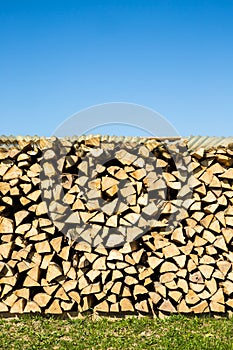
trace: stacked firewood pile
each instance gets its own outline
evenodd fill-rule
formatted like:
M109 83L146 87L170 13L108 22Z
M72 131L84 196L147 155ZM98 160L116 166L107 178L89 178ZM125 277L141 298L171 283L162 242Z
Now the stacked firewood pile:
M233 145L211 148L198 148L190 152L185 139L143 139L90 136L73 139L39 138L15 139L0 143L0 313L26 313L33 312L57 314L66 313L81 313L91 310L101 313L125 313L163 315L173 313L224 313L233 311Z

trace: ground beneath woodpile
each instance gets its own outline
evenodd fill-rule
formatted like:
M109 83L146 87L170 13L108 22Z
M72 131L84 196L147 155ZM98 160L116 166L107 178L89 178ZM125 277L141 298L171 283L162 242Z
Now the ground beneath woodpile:
M117 320L112 320L105 318L96 318L94 321L92 316L88 316L83 319L78 319L72 320L68 319L64 320L53 317L31 316L25 315L19 318L5 319L0 319L0 348L8 350L57 349L65 349L69 350L78 349L92 350L101 349L105 350L138 349L154 349L158 350L162 349L183 350L233 350L233 319L221 318L217 319L210 317L196 317L172 316L164 320L159 319L141 318L128 318Z

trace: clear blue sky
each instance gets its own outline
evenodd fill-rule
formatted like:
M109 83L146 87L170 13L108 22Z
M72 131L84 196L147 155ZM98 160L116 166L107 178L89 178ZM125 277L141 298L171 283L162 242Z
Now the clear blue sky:
M0 117L1 125L0 134L43 135L50 135L59 123L79 110L100 103L115 101L131 102L147 106L160 112L175 126L181 135L233 135L233 0L99 0L0 0Z

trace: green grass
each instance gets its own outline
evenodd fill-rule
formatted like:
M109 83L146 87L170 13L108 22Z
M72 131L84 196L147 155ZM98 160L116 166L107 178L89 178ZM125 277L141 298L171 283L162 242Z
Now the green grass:
M101 318L94 321L90 316L83 319L69 320L64 320L52 317L32 316L24 316L18 319L0 319L0 349L14 350L53 349L83 349L88 350L105 349L103 350L140 349L199 350L233 350L233 319L221 318L223 319L216 319L208 317L199 318L195 317L173 316L165 320L145 318L129 318L117 320L112 320L105 318Z

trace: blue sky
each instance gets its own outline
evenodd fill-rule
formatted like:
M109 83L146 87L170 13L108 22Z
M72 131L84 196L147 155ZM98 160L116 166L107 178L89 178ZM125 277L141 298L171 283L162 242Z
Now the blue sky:
M158 111L172 123L181 135L233 136L233 0L227 0L102 0L0 0L0 117L1 125L0 134L29 135L39 134L49 136L63 120L80 110L93 105L110 102L128 102L143 105Z

